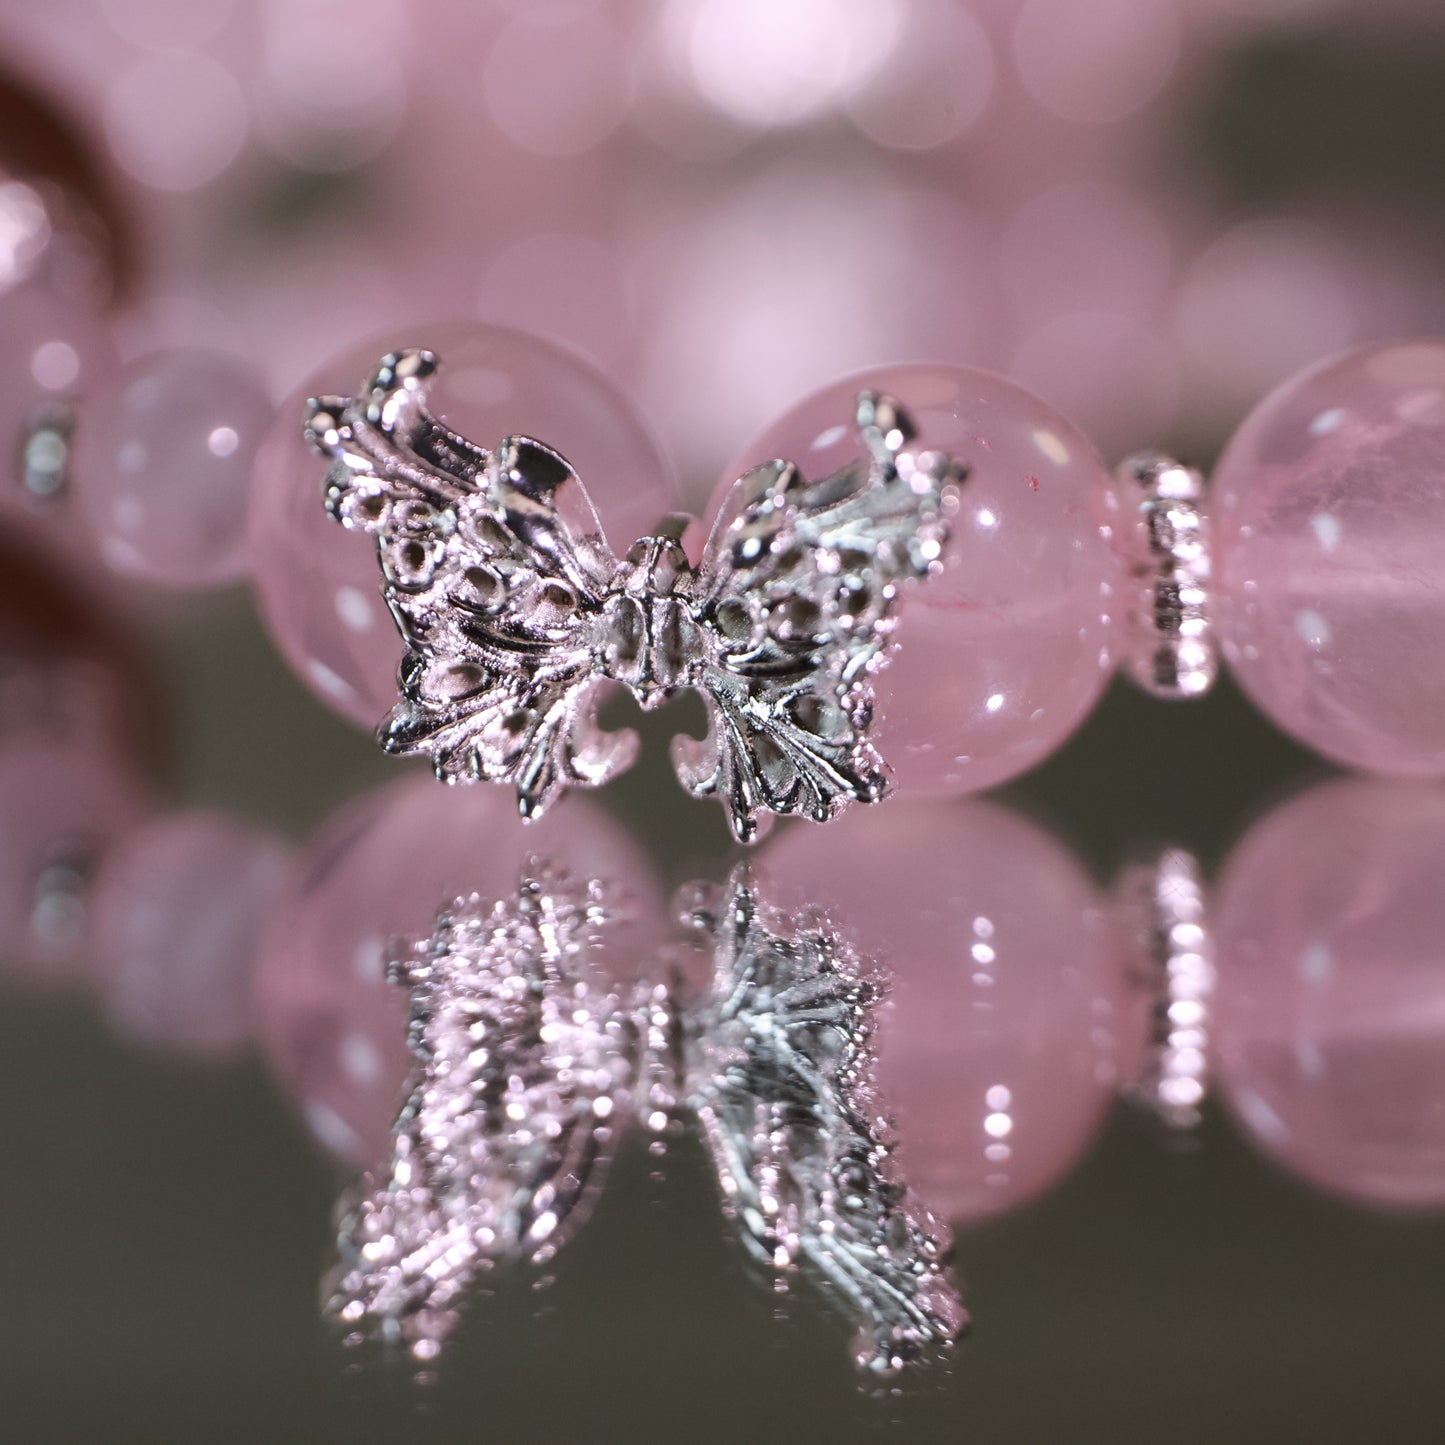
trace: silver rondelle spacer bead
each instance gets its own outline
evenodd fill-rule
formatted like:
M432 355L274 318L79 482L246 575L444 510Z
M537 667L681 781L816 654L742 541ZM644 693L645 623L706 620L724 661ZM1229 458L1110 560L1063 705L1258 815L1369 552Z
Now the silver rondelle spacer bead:
M1197 1125L1208 1084L1211 1012L1215 986L1213 938L1208 919L1208 899L1197 860L1187 850L1172 848L1162 851L1155 862L1130 868L1121 879L1115 895L1131 980L1148 1000L1147 1032L1141 1066L1130 1093L1172 1128L1189 1129Z
M1126 514L1120 549L1137 589L1127 608L1124 664L1135 681L1150 694L1171 699L1198 697L1212 688L1218 672L1218 656L1212 624L1210 523L1204 505L1205 483L1200 472L1159 454L1138 454L1123 461L1116 474L1119 498Z

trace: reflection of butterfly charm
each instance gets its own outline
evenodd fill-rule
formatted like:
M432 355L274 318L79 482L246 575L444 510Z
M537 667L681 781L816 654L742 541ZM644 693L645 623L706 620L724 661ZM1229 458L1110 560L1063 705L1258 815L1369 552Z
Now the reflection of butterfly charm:
M374 535L384 578L382 589L408 647L399 674L403 700L380 729L381 743L393 753L426 753L444 780L513 783L524 816L537 816L566 784L600 785L631 764L636 734L602 731L595 722L596 687L621 682L649 709L685 686L699 690L709 707L707 738L675 740L674 758L681 781L695 795L719 794L738 838L753 840L763 813L800 814L824 822L849 800L875 801L886 791L886 769L869 739L875 671L884 664L900 588L938 569L961 467L942 453L910 451L914 427L898 402L861 392L854 418L864 447L859 461L820 481L807 481L790 462L774 461L752 469L730 490L695 568L680 546L686 518L670 517L619 560L609 548L580 480L562 457L537 440L511 436L488 452L447 429L425 409L427 384L441 363L433 353L414 349L385 356L361 396L313 400L306 436L330 460L325 499L334 518Z
M474 1278L502 1258L546 1262L582 1218L606 1164L614 1131L613 1095L625 1096L631 1071L624 1005L591 973L589 954L621 909L601 886L576 887L538 867L512 898L487 906L474 896L441 911L432 937L389 964L390 979L410 990L409 1043L417 1062L409 1092L394 1129L392 1158L344 1210L328 1309L359 1343L370 1330L407 1347L421 1362L433 1358L459 1318L461 1300Z
M684 919L713 960L710 990L683 1023L686 1052L685 1098L701 1122L727 1206L756 1258L776 1271L808 1270L858 1324L854 1358L866 1369L891 1371L957 1339L968 1320L947 1268L952 1251L948 1233L908 1189L897 1167L891 1127L874 1081L873 1020L885 990L881 979L825 919L785 913L761 900L741 867L725 889L692 888Z
M392 964L391 974L411 991L410 1042L417 1061L409 1094L394 1129L392 1157L343 1213L328 1311L357 1344L371 1336L403 1344L422 1362L434 1359L458 1321L460 1305L477 1274L507 1260L548 1261L583 1218L621 1129L643 1118L654 1132L687 1115L698 1120L716 1171L724 1207L755 1257L781 1281L801 1270L858 1324L857 1360L868 1370L889 1372L952 1343L967 1320L948 1269L949 1236L905 1186L873 1075L871 1032L883 985L840 935L820 919L785 914L761 901L744 867L724 889L690 887L684 912L689 951L709 960L704 984L687 997L679 980L611 987L595 974L593 948L625 914L622 902L599 883L576 883L534 862L513 897L490 905L471 897L441 911L434 934Z

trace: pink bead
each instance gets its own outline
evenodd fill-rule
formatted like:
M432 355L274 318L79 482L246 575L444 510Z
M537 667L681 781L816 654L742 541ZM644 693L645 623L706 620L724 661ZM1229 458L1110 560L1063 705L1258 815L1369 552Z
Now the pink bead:
M268 831L220 814L200 810L161 817L119 840L107 855L95 883L90 910L91 949L106 1011L121 1034L142 1042L199 1052L226 1052L241 1046L251 1035L253 974L261 931L294 866L292 849Z
M237 358L193 349L162 352L122 369L85 402L79 422L72 475L75 501L103 558L117 572L156 583L185 587L206 587L233 581L244 575L248 493L255 454L275 412L257 369Z
M573 354L525 334L490 325L421 325L356 346L322 368L282 409L258 459L252 503L251 546L259 603L279 649L315 693L347 717L375 727L397 698L395 675L403 647L379 594L379 575L373 545L331 521L321 505L325 465L301 439L306 397L315 394L352 395L364 384L382 354L403 346L426 346L439 354L444 366L429 391L430 405L450 426L481 446L493 446L510 434L528 434L559 450L576 467L615 549L623 551L677 505L673 479L645 427L609 379Z
M114 365L114 348L109 329L99 311L37 279L0 294L0 453L6 460L0 503L7 510L40 508L54 498L65 480L67 465L63 444L69 408L92 390ZM48 419L62 424L29 448L32 433Z
M1116 1035L1136 1022L1099 895L1074 859L1052 837L1008 810L989 803L909 803L878 810L856 810L830 825L825 849L809 830L791 829L765 851L761 869L768 897L787 907L803 901L821 906L862 951L886 964L890 992L879 1035L882 1102L897 1120L903 1171L928 1207L958 1223L993 1216L1040 1193L1066 1172L1089 1144L1112 1099L1122 1043Z
M987 372L939 365L913 365L864 372L841 381L799 403L743 452L737 472L774 456L794 461L808 477L822 477L859 454L859 441L851 424L858 390L881 389L905 403L919 427L919 445L951 452L973 469L962 491L942 574L915 587L902 608L895 658L878 679L877 741L901 792L972 791L992 786L1024 771L1056 749L1078 725L1100 695L1112 668L1114 586L1118 571L1105 534L1108 477L1091 443L1063 418L1025 391Z
M1225 656L1246 692L1275 723L1317 750L1350 765L1401 775L1445 775L1445 494L1440 459L1445 450L1445 343L1431 341L1370 347L1320 364L1287 382L1259 405L1229 444L1214 480L1219 632Z
M72 972L83 962L88 873L107 845L141 817L144 796L134 766L91 728L62 737L45 735L38 727L0 741L0 958L8 968L48 976Z
M371 793L339 812L308 846L293 889L267 928L256 984L261 1032L278 1072L317 1137L332 1152L354 1163L373 1164L385 1148L411 1060L406 1045L406 993L386 980L383 968L393 941L428 937L439 907L474 891L489 899L512 895L534 859L544 859L579 880L596 877L612 881L630 898L634 922L615 931L605 962L621 974L635 973L653 960L666 918L652 873L625 834L590 804L570 797L534 825L522 824L510 793L492 788L440 789L431 778L413 776Z
M1277 1162L1320 1187L1378 1206L1445 1207L1445 800L1441 789L1345 778L1315 788L1273 811L1250 831L1230 857L1217 897L1217 1064L1223 1093L1251 1138Z

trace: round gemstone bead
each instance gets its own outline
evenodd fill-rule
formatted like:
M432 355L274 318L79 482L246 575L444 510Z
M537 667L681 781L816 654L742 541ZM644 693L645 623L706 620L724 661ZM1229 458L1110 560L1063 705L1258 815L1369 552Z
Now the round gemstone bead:
M628 922L608 932L608 945L596 961L622 976L634 973L656 955L665 915L652 873L625 833L582 798L566 798L535 824L523 824L510 791L498 788L439 788L432 778L412 776L376 791L340 811L307 847L293 887L273 916L263 943L257 983L260 1030L273 1063L313 1132L327 1149L353 1163L375 1164L385 1151L412 1060L406 1049L406 991L388 981L384 967L396 942L427 938L440 908L474 892L487 901L515 895L520 879L540 861L580 883L599 878L620 891Z
M199 1052L226 1052L248 1041L253 1024L252 985L259 938L268 915L290 875L293 851L271 832L223 815L200 810L157 818L119 840L106 857L97 876L90 908L91 953L108 1015L122 1034L143 1042Z
M1214 478L1218 630L1224 655L1245 691L1275 723L1310 746L1348 765L1419 777L1445 774L1445 475L1445 343L1431 341L1369 347L1317 365L1285 383L1261 403L1230 442Z
M1445 790L1352 777L1316 787L1275 810L1253 828L1231 854L1217 894L1217 1070L1223 1094L1255 1143L1277 1162L1318 1186L1371 1204L1433 1208L1445 1205L1445 845Z
M503 327L455 323L414 328L357 345L322 368L283 405L258 459L252 495L251 538L254 578L263 615L282 654L316 694L346 716L369 727L377 724L397 700L396 673L403 649L381 596L375 548L367 538L340 527L327 516L321 499L326 463L306 446L302 433L307 396L354 394L369 378L378 360L389 351L421 346L437 352L443 367L428 387L428 409L478 446L492 447L510 435L526 434L559 451L576 469L615 550L623 554L635 538L648 533L677 505L674 481L655 443L622 394L590 364L551 343Z
M1130 1054L1137 1018L1100 896L1071 855L1047 833L1008 810L986 802L899 802L886 809L852 811L830 825L825 849L808 830L790 829L764 850L760 871L767 897L781 906L814 905L864 954L890 970L877 1039L880 1108L897 1119L901 1172L931 1210L958 1223L994 1216L1040 1193L1067 1171L1090 1143L1112 1100L1122 1055Z
M879 676L875 738L901 792L971 791L993 786L1028 769L1058 747L1085 717L1108 680L1114 661L1114 607L1119 565L1108 543L1110 479L1091 443L1070 423L1026 391L988 372L940 365L908 365L858 373L803 400L746 449L734 474L773 457L793 461L808 478L821 478L859 456L861 445L852 422L860 389L885 391L906 406L918 427L917 447L947 451L969 467L940 574L913 587L903 601L892 662Z
M275 412L259 371L242 360L220 354L184 349L155 354L120 370L86 400L78 428L73 467L74 498L100 554L115 571L155 583L185 587L213 586L236 580L245 573L249 484L255 455Z

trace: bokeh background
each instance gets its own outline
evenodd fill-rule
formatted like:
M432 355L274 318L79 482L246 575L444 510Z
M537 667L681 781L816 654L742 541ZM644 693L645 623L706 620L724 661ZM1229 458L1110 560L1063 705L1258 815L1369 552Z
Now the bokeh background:
M955 361L1004 371L1081 424L1111 461L1142 445L1169 445L1205 466L1263 392L1307 361L1366 338L1439 332L1445 319L1445 9L1433 0L193 0L0 0L0 161L13 176L57 178L87 208L120 350L200 343L244 352L280 398L324 358L372 331L425 318L497 320L546 334L589 355L639 402L699 506L740 444L800 394L851 369L896 360ZM477 1304L435 1386L416 1396L402 1372L346 1370L316 1316L340 1174L266 1043L265 1001L243 974L217 986L160 977L144 1009L120 1007L102 947L37 967L14 918L0 1018L0 1208L7 1270L0 1348L0 1437L21 1441L846 1441L1437 1441L1445 1430L1445 1219L1336 1199L1281 1171L1214 1105L1187 1139L1121 1104L1078 1165L1032 1202L958 1232L959 1269L977 1328L947 1366L882 1399L857 1386L840 1324L806 1293L781 1315L728 1242L700 1150L684 1141L660 1174L641 1151L626 1157L547 1288L523 1270ZM114 581L70 539L63 512L31 510L5 500L7 648L43 671L82 670L118 776L95 783L119 816L205 805L299 845L336 809L399 770L306 692L277 658L243 591L177 595ZM1150 845L1181 842L1215 869L1255 817L1325 771L1256 715L1227 683L1207 701L1176 710L1117 685L1072 743L1003 798L1062 837L1101 886ZM720 866L727 844L715 810L684 804L660 761L628 776L604 800L671 884ZM36 765L11 748L0 805L11 871L34 863Z

